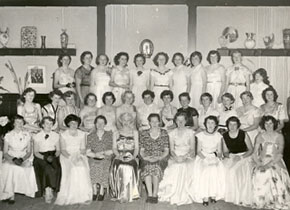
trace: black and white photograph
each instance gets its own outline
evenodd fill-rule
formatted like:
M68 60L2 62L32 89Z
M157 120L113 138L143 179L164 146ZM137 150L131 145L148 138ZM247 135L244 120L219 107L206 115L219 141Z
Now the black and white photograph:
M290 4L290 0L40 0L0 0L0 210L157 210L290 210Z

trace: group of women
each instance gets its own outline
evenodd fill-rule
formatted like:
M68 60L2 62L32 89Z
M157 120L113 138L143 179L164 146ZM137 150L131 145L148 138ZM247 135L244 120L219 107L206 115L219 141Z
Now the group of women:
M198 52L192 53L189 59L191 67L184 66L185 59L181 53L174 54L172 61L175 67L172 71L166 65L169 59L166 53L157 53L153 60L156 68L149 70L144 69L146 58L141 54L137 54L134 58L136 69L130 71L127 67L129 56L123 52L117 54L114 59L115 67L108 67L109 59L103 54L97 56L95 69L91 65L93 55L86 51L81 56L82 65L75 72L69 67L71 56L61 55L58 60L59 67L54 74L54 89L49 95L52 102L42 107L33 101L37 92L30 87L24 91L15 116L12 122L14 128L4 136L4 160L0 173L0 199L13 205L15 193L20 193L32 197L44 196L47 203L51 203L56 195L54 204L65 205L80 203L89 203L93 200L102 201L107 194L121 202L130 202L141 197L142 183L145 183L147 194L146 202L153 203L164 201L179 205L201 202L205 207L222 199L235 204L259 208L287 209L290 205L290 179L283 160L284 139L281 131L287 118L283 105L277 101L278 95L276 91L269 83L266 70L258 69L252 74L250 70L242 64L242 54L237 51L232 54L233 65L226 70L220 63L220 54L216 51L210 51L207 58L210 65L205 67L201 65L202 55Z

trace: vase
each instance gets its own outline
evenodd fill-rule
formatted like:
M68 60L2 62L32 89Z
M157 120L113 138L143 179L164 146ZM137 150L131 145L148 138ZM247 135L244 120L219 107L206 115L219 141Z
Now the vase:
M41 48L44 49L46 48L46 42L45 44L46 40L46 36L41 36Z
M255 37L255 33L246 33L247 38L246 39L244 43L244 46L248 49L253 49L256 45Z
M290 49L290 29L284 29L283 32L283 40L284 48L286 49Z
M65 47L66 49L68 45L68 41L69 37L67 33L66 34L66 29L62 29L62 33L60 34L61 48L65 49Z
M229 43L229 36L220 36L218 39L219 45L220 43L221 48L227 48L227 47Z
M3 48L7 48L7 46L9 39L9 31L8 26L5 31L2 31L0 28L0 44L1 44Z

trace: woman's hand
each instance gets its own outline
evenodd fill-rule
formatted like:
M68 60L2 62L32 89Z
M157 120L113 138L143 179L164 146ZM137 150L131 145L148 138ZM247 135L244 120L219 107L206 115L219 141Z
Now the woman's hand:
M105 157L104 152L98 152L96 153L95 154L95 158L98 159L104 159Z
M113 151L111 150L107 150L102 153L106 156L111 156L113 153Z
M134 159L134 156L130 153L125 153L127 154L123 155L123 160L124 162L128 162Z

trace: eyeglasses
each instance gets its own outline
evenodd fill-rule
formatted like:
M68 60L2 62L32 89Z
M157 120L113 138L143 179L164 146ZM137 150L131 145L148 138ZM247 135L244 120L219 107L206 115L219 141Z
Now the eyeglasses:
M49 137L49 135L47 133L44 138L45 138L46 141Z

